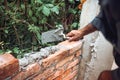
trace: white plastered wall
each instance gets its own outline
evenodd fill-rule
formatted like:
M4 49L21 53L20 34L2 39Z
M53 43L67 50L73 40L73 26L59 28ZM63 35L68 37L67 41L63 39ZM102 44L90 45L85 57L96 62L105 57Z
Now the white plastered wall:
M102 32L97 31L95 32L94 32L84 37L84 42L83 49L82 53L83 57L81 61L80 68L80 72L79 79L82 80L97 80L98 77L101 71L102 72L104 70L110 70L113 62L113 58L112 53L113 48L111 44L107 41L105 39L101 33ZM80 18L80 28L82 28L93 20L95 16L99 13L99 10L100 6L98 4L98 0L87 0L84 4L82 10L82 12Z

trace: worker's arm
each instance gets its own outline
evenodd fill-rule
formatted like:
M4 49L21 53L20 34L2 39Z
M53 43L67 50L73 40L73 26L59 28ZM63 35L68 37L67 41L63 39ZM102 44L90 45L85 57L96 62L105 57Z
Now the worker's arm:
M80 39L84 37L83 36L87 35L88 34L97 30L98 29L91 24L88 24L87 26L81 29L77 30L73 30L66 35L66 36L70 38L67 40L71 41L75 41Z
M78 40L82 38L84 38L82 37L88 34L97 30L101 31L104 35L106 35L105 30L106 32L105 28L105 24L103 23L107 23L106 22L105 18L106 20L104 13L104 12L101 7L99 14L93 19L94 20L90 22L92 23L90 23L85 27L79 30L73 30L67 34L67 37L71 37L69 39L69 41L73 41ZM100 1L99 5L101 3Z

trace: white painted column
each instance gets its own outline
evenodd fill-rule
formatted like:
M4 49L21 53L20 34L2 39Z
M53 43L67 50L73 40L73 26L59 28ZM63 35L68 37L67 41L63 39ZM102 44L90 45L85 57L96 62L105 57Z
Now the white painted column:
M79 79L82 80L97 80L98 77L101 71L102 72L104 70L110 70L112 65L113 59L112 52L113 48L111 44L107 41L105 39L101 33L102 32L97 31L95 32L90 34L84 37L84 41L83 50L83 58L80 65L80 72ZM82 10L81 16L80 19L80 28L82 28L93 20L95 16L99 13L99 8L100 8L98 4L98 0L87 0L84 4Z

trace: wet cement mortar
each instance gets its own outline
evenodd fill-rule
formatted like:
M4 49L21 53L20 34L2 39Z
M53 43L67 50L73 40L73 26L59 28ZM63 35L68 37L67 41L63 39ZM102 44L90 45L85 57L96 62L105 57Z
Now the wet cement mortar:
M44 48L41 48L39 52L36 52L26 53L23 58L19 59L19 62L20 70L26 69L27 65L37 62L41 65L42 61L42 59L44 59L48 57L49 55L54 54L56 51L60 50L61 47L56 45L57 46L52 46Z

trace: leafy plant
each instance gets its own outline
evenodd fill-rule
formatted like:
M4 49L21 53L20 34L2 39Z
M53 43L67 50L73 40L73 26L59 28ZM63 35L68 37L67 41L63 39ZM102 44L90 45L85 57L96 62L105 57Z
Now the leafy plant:
M55 43L47 44L42 44L41 41L41 33L45 31L47 31L51 29L55 29L57 25L63 25L66 33L72 29L77 29L78 27L79 20L80 10L77 9L77 5L79 4L79 1L73 0L0 0L0 44L0 53L3 53L7 51L12 51L12 54L16 57L22 57L24 54L25 53L38 50L42 47L52 45Z

